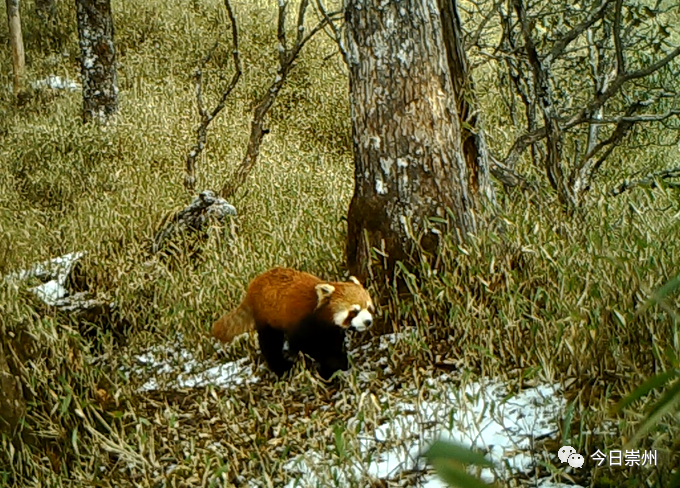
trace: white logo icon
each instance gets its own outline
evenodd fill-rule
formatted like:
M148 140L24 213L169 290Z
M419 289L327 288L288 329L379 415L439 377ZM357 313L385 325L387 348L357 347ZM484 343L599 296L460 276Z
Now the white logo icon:
M576 452L574 448L570 446L562 446L558 451L558 457L562 463L568 463L570 467L577 468L581 468L584 464L584 457Z
M580 468L583 466L584 462L584 458L581 454L576 453L569 456L568 461L569 465L574 468Z
M561 462L564 463L568 462L570 456L576 453L576 451L573 447L569 446L562 446L558 451L558 456Z

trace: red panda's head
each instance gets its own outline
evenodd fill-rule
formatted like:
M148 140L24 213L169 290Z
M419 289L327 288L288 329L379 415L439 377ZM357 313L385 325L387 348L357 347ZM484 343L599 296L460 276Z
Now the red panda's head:
M321 315L338 326L345 329L353 328L361 332L372 326L373 322L374 305L368 292L353 275L348 282L321 283L315 286L318 298L317 309Z

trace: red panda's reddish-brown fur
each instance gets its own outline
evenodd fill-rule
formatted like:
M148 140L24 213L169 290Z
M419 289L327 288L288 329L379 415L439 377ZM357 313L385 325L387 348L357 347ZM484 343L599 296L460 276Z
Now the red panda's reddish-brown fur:
M322 365L322 376L328 376L338 369L346 369L346 355L342 359L345 329L353 327L363 330L372 324L373 303L366 289L353 277L347 282L326 282L308 273L286 268L274 268L254 278L248 288L245 299L236 309L224 315L213 324L212 335L223 342L231 342L236 336L256 329L262 352L271 368L280 375L290 368L291 363L283 358L283 341L287 337L291 351L300 350L310 355Z

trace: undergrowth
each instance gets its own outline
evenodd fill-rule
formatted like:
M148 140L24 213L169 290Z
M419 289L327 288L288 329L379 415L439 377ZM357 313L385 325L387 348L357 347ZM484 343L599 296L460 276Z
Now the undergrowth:
M331 40L321 35L307 46L273 110L258 166L235 198L237 233L215 231L198 262L150 263L144 252L162 218L190 200L181 186L184 156L192 145L197 118L191 73L219 36L222 41L205 73L207 100L214 100L231 73L223 7L219 1L114 3L122 110L115 123L103 129L80 124L80 92L37 92L22 106L16 106L8 89L11 74L9 50L0 52L0 273L4 274L68 252L89 251L90 288L117 303L117 314L131 326L125 344L120 344L109 330L84 339L75 323L43 310L30 293L0 282L0 332L21 346L11 352L22 361L28 407L23 442L3 440L0 486L156 486L162 476L170 486L208 485L222 480L236 485L250 478L281 487L285 459L338 437L329 428L359 414L372 423L389 414L364 401L354 372L336 386L327 386L299 367L288 381L243 386L227 392L210 388L140 393L122 370L138 352L181 336L184 346L203 358L218 361L246 356L260 362L252 337L219 354L206 336L212 322L241 299L248 280L274 265L297 267L329 278L343 278L344 219L353 188L352 148L345 70ZM603 191L621 175L610 171L579 216L566 217L546 195L538 205L515 193L498 193L503 208L488 231L479 232L465 247L445 243L437 270L422 265L420 280L403 271L410 290L407 296L367 283L377 297L382 331L415 333L387 351L394 380L408 384L436 363L451 363L465 376L492 376L506 379L517 388L548 381L563 383L571 409L558 435L544 447L553 454L564 440L583 453L621 447L641 420L642 404L615 417L610 407L651 375L673 366L680 352L677 318L669 306L656 306L643 315L635 314L643 302L678 271L680 252L676 241L680 204L675 190L635 191L612 199ZM275 7L268 1L244 1L233 3L240 24L244 76L225 110L210 128L207 147L198 164L198 188L219 188L245 151L251 110L276 73ZM590 486L658 486L677 463L678 417L668 416L638 447L659 450L658 469L599 469L591 465L575 479ZM41 38L27 2L24 23L31 80L54 74L77 79L77 42L73 6L59 3L65 38L52 44ZM612 155L629 171L640 170L641 161L664 161L677 156L676 149L643 148L628 159L624 150ZM482 99L486 112L497 115L501 103L488 95ZM355 357L358 371L372 372L371 361ZM370 391L378 393L387 379L375 374ZM564 467L548 462L543 471L558 473ZM489 140L505 140L492 124ZM210 448L211 442L222 440L219 451Z

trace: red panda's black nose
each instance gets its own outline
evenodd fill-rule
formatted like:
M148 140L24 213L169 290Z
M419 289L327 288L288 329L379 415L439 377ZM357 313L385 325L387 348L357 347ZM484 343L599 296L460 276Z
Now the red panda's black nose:
M370 327L372 323L372 319L366 319L365 321L364 319L364 324L366 327Z

